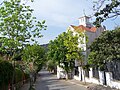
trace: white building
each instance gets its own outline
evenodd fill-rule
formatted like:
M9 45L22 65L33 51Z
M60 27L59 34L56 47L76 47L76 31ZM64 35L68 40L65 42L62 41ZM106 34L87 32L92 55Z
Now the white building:
M88 47L95 39L96 38L99 36L100 36L100 34L104 31L106 30L102 27L97 28L93 26L91 22L89 21L90 19L90 17L86 16L82 16L84 17L80 17L79 20L79 25L78 26L72 25L69 27L69 30L73 31L75 35L76 34L79 32L83 33L85 37L81 39L81 38L79 39L83 41L83 43L79 43L78 47L81 48L82 48L83 52L82 52L84 56L84 63L82 64L86 64L87 62L87 58L89 54L89 50ZM75 68L74 79L79 80L83 80L84 77L82 76L83 74L82 75L83 71L82 73L80 66L79 68L80 65L78 61L79 60L75 60Z
M97 28L93 26L91 22L89 21L90 17L84 16L82 17L80 17L79 20L79 25L77 26L71 25L69 28L70 31L71 29L74 33L75 34L78 32L80 32L86 35L86 37L82 38L83 43L79 43L78 47L83 49L83 55L85 55L85 62L87 62L86 59L89 53L88 47L94 40L96 38L99 36L100 36L100 34L104 31L106 30L102 27Z
M93 69L95 68L90 68L90 72L89 70L87 74L89 76L86 76L86 71L82 69L84 68L80 67L80 62L79 64L78 60L75 60L75 70L73 78L77 80L79 80L85 82L93 83L97 84L111 86L109 87L120 89L120 81L115 81L113 78L113 76L111 72L105 72L97 70ZM69 27L69 30L73 31L75 35L76 34L79 32L82 32L83 34L87 36L87 37L81 38L80 36L80 40L83 40L83 43L79 43L78 47L83 49L83 52L82 52L85 57L84 58L84 64L88 63L87 62L87 60L86 60L89 54L89 50L88 47L95 39L96 38L104 31L106 30L103 27L97 28L92 25L89 20L89 17L85 16L84 17L80 17L79 20L79 24L78 26L72 25ZM65 77L65 73L64 70L58 67L58 72L57 74L58 78L62 76L63 77ZM88 42L86 42L86 39L88 38ZM97 78L95 73L95 72L97 72Z
M86 60L87 57L89 52L88 48L87 48L94 40L96 38L104 31L104 28L100 27L101 28L97 28L92 25L92 23L90 23L89 18L91 17L83 16L85 17L80 17L79 20L79 25L78 26L72 25L68 27L68 30L74 31L73 32L74 35L78 33L79 32L81 32L87 36L87 37L82 38L80 39L84 42L82 43L83 44L79 43L78 47L83 49L83 52L82 52L85 57L84 58L84 63L85 65L87 61ZM80 79L79 76L79 66L78 68L79 64L78 60L75 60L75 66L77 67L75 67L78 73L76 75L76 71L75 70L75 75L76 79L75 77L76 80L78 77L78 81ZM57 71L59 72L57 74L58 78L63 77L63 75L66 76L64 75L65 74L59 73L64 71L62 68L61 70L59 66ZM86 41L88 37L88 41L90 42L86 42ZM60 76L61 74L62 76Z

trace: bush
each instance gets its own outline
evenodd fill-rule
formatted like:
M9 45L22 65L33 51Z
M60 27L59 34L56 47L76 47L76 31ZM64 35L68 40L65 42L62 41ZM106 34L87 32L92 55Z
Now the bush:
M30 78L30 75L28 73L24 73L26 81L28 78Z
M12 83L13 72L14 74L14 69L11 63L9 63L9 62L4 60L0 60L0 87L7 86L11 81Z
M24 73L21 69L17 68L15 70L15 83L17 83L23 80L23 77Z

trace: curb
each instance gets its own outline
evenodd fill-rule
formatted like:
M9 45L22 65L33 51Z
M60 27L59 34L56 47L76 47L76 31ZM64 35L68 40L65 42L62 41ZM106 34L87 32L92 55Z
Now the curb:
M111 88L109 89L108 86L104 86L104 85L98 85L93 83L86 83L85 85L84 82L82 82L77 80L68 80L67 82L71 83L71 84L75 84L79 86L85 87L86 89L88 89L88 90L93 90L92 88L97 88L101 86L103 86L101 87L102 88L102 90L119 90L119 89L113 89L113 88ZM94 90L97 90L97 89L94 89ZM101 90L101 89L98 89ZM91 86L93 86L91 87ZM84 85L83 85L84 84Z

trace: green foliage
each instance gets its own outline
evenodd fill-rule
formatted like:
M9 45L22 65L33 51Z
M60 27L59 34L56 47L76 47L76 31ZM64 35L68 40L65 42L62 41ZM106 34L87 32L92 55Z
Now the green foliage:
M80 52L81 54L81 50L79 49L78 48L78 35L75 35L75 37L71 31L67 31L69 32L64 32L57 37L54 41L50 41L48 48L48 58L49 60L53 60L55 62L63 68L64 68L66 72L69 72L73 69L74 65L74 60L78 58L79 54Z
M26 80L31 77L30 76L28 73L24 73L24 74Z
M8 82L9 84L12 80L12 76L13 76L14 69L11 63L7 62L9 61L0 60L0 86L6 84L4 85L8 85Z
M36 20L36 18L32 16L33 9L30 8L30 6L26 6L26 5L21 3L21 0L9 0L5 1L7 0L3 1L3 3L0 7L0 35L3 37L1 38L0 39L1 44L2 42L0 49L3 53L4 51L8 52L9 50L12 55L13 56L16 51L16 49L21 48L26 44L29 44L31 40L32 41L36 41L35 38L40 38L42 36L41 33L40 33L43 28L45 29L47 27L44 25L45 21L41 22Z
M26 65L27 65L32 62L34 67L34 69L38 71L37 69L41 69L42 65L44 64L45 60L44 55L45 57L45 52L44 48L43 48L39 45L36 44L32 45L28 45L23 51L23 53L22 58L24 62L25 60ZM29 66L28 65L28 67L29 67Z
M55 70L57 66L57 63L53 60L48 60L47 65L47 70L50 71Z
M111 18L116 17L120 15L119 7L120 5L120 1L118 0L97 0L99 1L94 3L94 8L96 12L94 15L96 17L96 21L93 23L98 27L99 27L103 21L109 18Z
M24 72L19 68L15 68L15 81L16 83L22 81L23 79Z
M109 62L116 61L120 61L120 28L116 28L115 30L110 31L106 31L102 33L100 37L99 37L91 44L90 48L91 52L89 56L89 63L90 65L100 67L98 68L104 69L105 64Z

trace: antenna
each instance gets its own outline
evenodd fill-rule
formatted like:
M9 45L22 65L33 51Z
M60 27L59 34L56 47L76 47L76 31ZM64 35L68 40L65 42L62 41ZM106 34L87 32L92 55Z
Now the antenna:
M83 13L85 17L86 16L85 11L85 9L83 9Z

